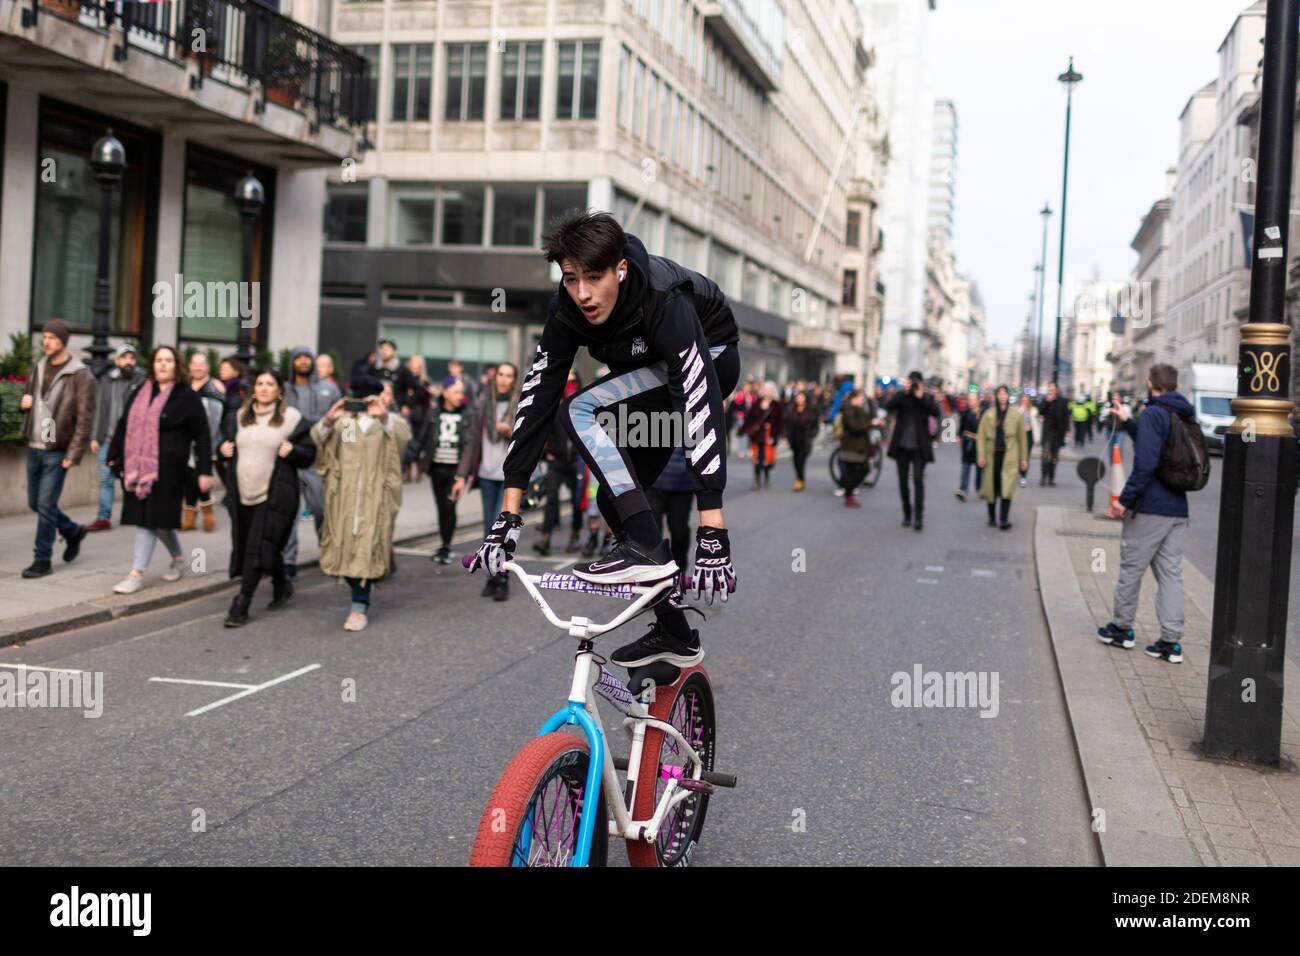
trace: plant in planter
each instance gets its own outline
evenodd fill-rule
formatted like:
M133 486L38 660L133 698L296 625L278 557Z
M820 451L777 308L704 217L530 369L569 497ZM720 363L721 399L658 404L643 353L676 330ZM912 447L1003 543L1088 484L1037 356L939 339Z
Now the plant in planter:
M10 335L10 350L0 355L0 443L20 443L23 418L20 404L27 377L30 371L33 357L31 338L26 333L16 332Z
M185 30L182 37L187 55L192 58L199 59L204 73L210 73L215 63L215 58L221 48L221 27L224 21L224 10L218 0L187 0L184 17Z
M41 0L41 5L54 12L71 19L77 19L80 11L80 0Z
M275 26L269 40L262 61L262 80L269 100L293 109L300 92L306 65L298 50L298 40L296 36Z

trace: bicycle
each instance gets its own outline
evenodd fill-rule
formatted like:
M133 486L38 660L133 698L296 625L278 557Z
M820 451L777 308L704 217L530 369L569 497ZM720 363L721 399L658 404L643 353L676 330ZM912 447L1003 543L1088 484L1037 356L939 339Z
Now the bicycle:
M883 472L884 455L883 440L883 428L878 424L873 422L870 432L870 444L867 461L867 469L860 484L861 487L872 488L878 483ZM832 452L828 460L829 473L836 488L842 487L842 478L840 454L841 449L837 446Z
M550 622L579 640L568 704L550 717L535 736L515 754L500 777L484 810L469 861L471 866L605 866L610 836L624 838L632 866L688 867L700 837L709 799L716 787L735 787L735 776L714 772L716 730L713 694L707 673L699 664L683 669L662 661L632 670L626 685L603 667L606 661L594 652L594 638L626 623L662 599L672 599L678 585L674 576L649 585L597 585L557 571L532 576L513 560L505 566L522 584ZM559 619L539 589L589 593L629 600L633 603L604 625L582 616ZM602 722L587 690L592 689L624 714L623 726L632 741L629 759L615 759L606 743ZM583 736L561 731L564 726L577 726ZM626 785L620 785L618 771L626 773ZM592 684L593 662L599 674Z

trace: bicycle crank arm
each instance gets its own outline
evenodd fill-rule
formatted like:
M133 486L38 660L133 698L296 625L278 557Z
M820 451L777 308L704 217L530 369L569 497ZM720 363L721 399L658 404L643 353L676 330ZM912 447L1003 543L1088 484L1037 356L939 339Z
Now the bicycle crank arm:
M704 771L700 781L675 775L670 772L664 773L665 768L661 768L661 778L666 779L677 779L680 785L686 789L701 789L695 784L702 783L710 784L715 787L735 788L737 784L737 779L735 775L708 770ZM613 757L613 763L616 770L626 772L628 768L628 759L623 757Z

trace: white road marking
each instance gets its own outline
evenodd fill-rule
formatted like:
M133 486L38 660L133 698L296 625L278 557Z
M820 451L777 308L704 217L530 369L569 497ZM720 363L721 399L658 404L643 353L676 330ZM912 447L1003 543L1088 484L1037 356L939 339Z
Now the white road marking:
M996 571L985 569L972 569L972 577L994 578L997 576Z
M220 687L238 689L254 689L257 685L242 684L226 682L158 677L150 677L149 681L154 682L158 682L205 686Z
M944 566L933 566L927 565L925 569L927 572L936 573L943 573L944 569Z
M84 672L75 669L51 667L35 665L30 665L15 663L0 662L0 667L7 667L25 671L29 670L60 673L80 674Z
M239 692L189 712L185 716L189 717L198 716L234 701L320 668L322 664L314 663L278 677L258 685L245 685L211 681L189 680L162 678L150 678L151 681L240 688Z
M917 581L918 583L927 584L937 584L939 580L930 578L918 578Z

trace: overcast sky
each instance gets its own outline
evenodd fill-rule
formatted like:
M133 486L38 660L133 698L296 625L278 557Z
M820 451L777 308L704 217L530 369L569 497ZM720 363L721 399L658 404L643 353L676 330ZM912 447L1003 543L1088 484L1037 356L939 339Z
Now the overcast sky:
M1086 281L1096 269L1104 279L1127 280L1137 258L1129 246L1144 213L1165 191L1165 170L1177 161L1178 115L1192 92L1217 76L1217 50L1238 12L1251 6L1249 0L939 0L931 19L930 54L937 96L955 101L958 117L955 247L958 269L978 282L986 305L991 341L1007 347L1024 324L1040 251L1044 200L1059 214L1064 136L1065 90L1056 80L1072 54L1084 80L1074 91L1065 274ZM1059 216L1054 214L1049 232L1048 273L1056 279ZM1055 301L1050 298L1044 311L1044 331L1054 321Z

